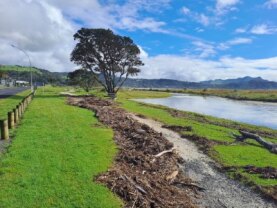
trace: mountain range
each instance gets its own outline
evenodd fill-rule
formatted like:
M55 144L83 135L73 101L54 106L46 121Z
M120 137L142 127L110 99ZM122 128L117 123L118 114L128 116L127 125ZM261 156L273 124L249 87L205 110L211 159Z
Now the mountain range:
M211 88L234 89L277 89L277 82L271 81L266 80L260 77L253 77L247 76L242 78L230 79L219 79L199 82L195 82L181 81L170 79L135 79L131 78L127 79L123 86L125 87L140 88L172 88L176 89L191 88L197 89L206 88ZM51 72L47 70L34 67L32 67L33 74L33 78L36 83L54 84L63 85L67 83L66 80L68 73L64 72ZM5 70L9 77L19 80L30 81L30 67L0 65L0 72Z
M234 89L277 89L277 82L265 80L260 77L255 77L245 76L247 77L232 79L225 79L227 80L220 79L198 82L193 82L181 81L169 79L127 79L124 85L125 87L142 88L178 88L176 89L183 88L211 88Z

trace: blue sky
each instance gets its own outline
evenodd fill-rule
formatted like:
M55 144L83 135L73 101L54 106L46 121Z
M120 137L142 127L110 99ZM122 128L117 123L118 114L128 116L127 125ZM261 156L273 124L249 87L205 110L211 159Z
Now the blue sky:
M70 54L75 45L73 34L82 27L95 28L110 28L117 34L130 36L141 49L141 58L145 64L141 69L140 78L164 78L191 81L200 81L212 79L226 79L246 76L261 77L265 79L277 81L277 0L190 0L57 0L2 0L0 4L0 64L11 64L28 65L28 60L23 54L10 47L11 43L27 51L31 58L33 65L53 71L71 71L78 67L70 62Z
M266 58L276 56L277 52L277 10L260 0L236 1L226 1L226 4L218 8L216 2L212 0L202 1L189 0L183 1L171 1L157 11L153 10L140 12L141 16L155 19L155 21L164 23L160 26L158 32L153 31L141 30L128 31L124 30L119 30L120 33L132 37L150 55L155 55L168 53L173 54L186 54L202 56L205 58L217 59L223 56L237 56L249 59L255 59Z

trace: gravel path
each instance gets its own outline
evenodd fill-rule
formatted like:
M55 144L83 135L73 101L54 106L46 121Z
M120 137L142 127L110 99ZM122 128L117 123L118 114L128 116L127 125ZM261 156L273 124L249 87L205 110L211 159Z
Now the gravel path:
M169 141L173 142L178 152L183 158L185 161L183 168L185 174L206 190L200 193L202 197L195 199L195 203L200 207L219 208L270 208L277 207L277 205L272 203L265 200L256 193L251 190L238 182L230 179L222 173L221 173L214 168L214 163L208 156L204 154L199 151L195 144L188 140L181 138L178 133L175 132L168 129L162 128L162 124L156 121L150 119L142 118L136 116L132 114L131 115L133 118L142 123L146 124L158 132L161 132Z

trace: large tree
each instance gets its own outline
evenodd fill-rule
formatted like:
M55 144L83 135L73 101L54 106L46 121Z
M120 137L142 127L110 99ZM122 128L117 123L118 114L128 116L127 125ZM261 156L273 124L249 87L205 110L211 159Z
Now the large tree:
M88 71L83 69L78 69L72 72L69 72L67 77L68 77L69 84L73 85L77 85L84 89L87 93L88 92L95 86L95 77L93 73L93 72Z
M143 65L143 64L139 57L140 51L138 47L129 37L125 37L114 34L111 30L107 29L92 29L82 28L74 35L74 39L77 43L71 55L71 61L94 73L96 79L105 89L109 95L114 96L118 91L124 83L129 76L137 75L140 71L139 66Z

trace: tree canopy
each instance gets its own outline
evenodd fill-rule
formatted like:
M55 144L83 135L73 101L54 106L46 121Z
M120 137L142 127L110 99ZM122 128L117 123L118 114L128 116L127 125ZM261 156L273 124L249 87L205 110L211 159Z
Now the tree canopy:
M87 92L89 92L95 84L95 77L92 72L82 69L78 69L72 72L69 72L67 77L68 77L69 84L73 85L77 85L84 89Z
M75 64L80 65L85 69L90 71L99 76L95 76L96 80L103 86L108 93L116 93L121 87L129 76L133 76L137 75L141 71L138 67L143 65L143 64L139 57L140 51L137 45L128 37L120 36L115 34L109 29L92 29L82 28L74 35L74 39L77 43L74 49L71 54L71 59Z

